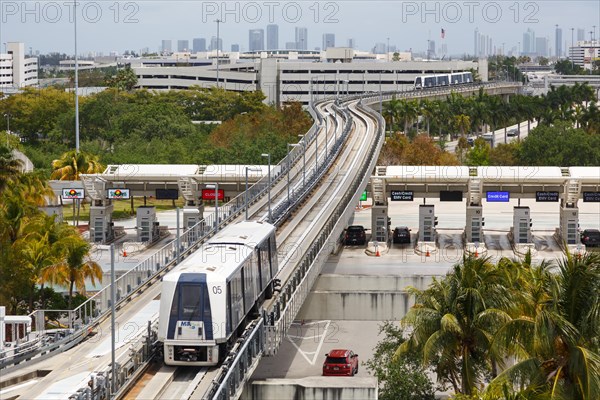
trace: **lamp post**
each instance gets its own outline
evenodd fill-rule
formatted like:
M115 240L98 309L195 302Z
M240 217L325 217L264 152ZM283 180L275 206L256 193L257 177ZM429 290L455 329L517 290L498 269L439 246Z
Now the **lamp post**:
M290 147L293 147L293 144L287 143L287 196L288 208L290 204L290 176L291 162L291 158Z
M272 220L271 209L271 197L270 193L271 189L271 158L270 153L265 153L261 154L261 157L267 157L268 161L268 188L267 186L268 194L268 220L270 224Z
M99 245L96 247L100 250L110 250L110 259L111 273L110 277L111 281L110 286L110 297L111 319L111 398L116 392L116 365L115 322L115 269L114 248L114 244L109 245Z
M75 63L74 79L75 89L75 122L76 144L76 153L79 153L79 111L78 88L78 65L77 42L77 13L76 9L77 5L77 1L75 0L73 2L74 31L74 41Z
M325 159L327 159L328 155L328 118L330 114L328 112L324 112L325 126Z
M220 86L219 79L219 49L220 45L219 41L220 35L220 31L219 29L220 25L223 21L219 19L215 20L217 24L217 41L216 45L217 49L217 61L216 59L217 67L216 71L217 75L216 77L217 81L217 88L221 87Z
M262 171L258 168L255 168L246 166L245 169L245 220L248 220L248 172L249 170L256 171Z
M218 192L219 194L218 186L218 182L214 182L216 183L207 183L207 188L211 185L215 186L214 187L215 205L215 235L218 231L219 225L219 220L218 199Z
M306 142L304 139L304 135L299 133L298 138L299 136L302 140L303 146L303 187L305 187L306 183Z

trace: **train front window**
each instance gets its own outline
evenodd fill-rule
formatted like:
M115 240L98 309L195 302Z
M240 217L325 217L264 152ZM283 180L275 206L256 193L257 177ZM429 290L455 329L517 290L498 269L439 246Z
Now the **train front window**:
M201 285L196 285L184 284L180 286L180 313L179 320L196 321L201 320L201 311L202 289Z

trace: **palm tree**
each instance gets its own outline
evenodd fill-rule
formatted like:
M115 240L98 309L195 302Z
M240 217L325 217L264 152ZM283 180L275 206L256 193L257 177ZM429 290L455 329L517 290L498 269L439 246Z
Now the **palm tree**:
M600 334L600 255L591 253L580 256L574 256L567 252L554 271L548 264L527 269L514 288L523 295L519 312L496 333L492 347L497 352L516 357L518 362L503 372L489 384L487 391L490 398L509 387L518 392L521 387L546 394L545 398L558 399L600 399L600 345L598 341Z
M422 115L425 117L426 121L427 131L427 135L430 136L430 123L431 119L435 118L435 117L439 110L438 103L436 102L425 99L421 100L420 107Z
M383 104L383 113L386 119L389 123L389 130L391 136L394 130L395 121L399 113L400 107L400 102L394 95L391 100L388 101Z
M101 173L105 167L98 161L98 157L86 152L73 150L65 153L58 159L52 161L52 165L53 171L51 175L51 179L62 180L69 180L73 181L80 180L81 174L88 174ZM79 209L78 207L77 216L77 224L79 220ZM73 203L73 209L75 212L75 203Z
M434 367L439 380L452 384L456 393L472 395L483 378L485 372L493 372L495 365L502 364L502 359L492 358L491 362L487 357L493 336L498 328L510 320L510 316L503 310L512 308L506 287L502 285L501 276L488 259L468 257L454 266L451 272L441 281L435 280L429 288L423 291L411 289L416 298L416 303L404 318L403 323L414 328L410 337L396 352L397 357L414 348L421 353L423 363Z
M596 102L592 101L584 111L582 118L582 125L587 132L592 133L596 133L600 132L600 110L598 107Z
M8 184L9 181L13 181L21 172L22 164L21 160L15 159L12 153L12 150L7 147L0 145L0 193L2 193Z
M408 135L408 129L409 123L413 123L411 122L418 117L418 106L416 101L411 100L401 99L400 102L399 114L400 118L404 121L404 134Z
M101 283L103 271L99 264L87 258L91 245L80 237L76 230L72 229L68 240L65 240L65 259L62 261L44 268L41 275L41 281L57 285L69 285L68 307L71 309L73 291L75 287L80 294L86 294L85 283L86 279L90 279L92 284L95 285L96 279Z
M465 138L465 132L469 129L471 125L471 121L469 116L464 114L460 114L458 115L454 115L454 118L453 123L455 127L455 129L459 130L461 134L461 137Z

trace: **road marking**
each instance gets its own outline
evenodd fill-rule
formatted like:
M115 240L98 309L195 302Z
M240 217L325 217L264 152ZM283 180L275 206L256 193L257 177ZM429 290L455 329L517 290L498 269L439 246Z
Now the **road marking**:
M315 365L317 358L320 353L322 346L327 335L331 320L324 320L320 321L316 321L305 323L297 324L299 323L292 323L292 325L306 326L317 325L325 323L325 327L322 334L316 335L311 336L313 337L298 336L292 335L286 335L287 340L294 346L299 354L311 365ZM305 351L301 349L299 345L296 344L292 338L295 339L305 340L306 339L314 339L319 338L319 342L316 351ZM312 354L312 359L307 356ZM316 331L319 332L320 328Z

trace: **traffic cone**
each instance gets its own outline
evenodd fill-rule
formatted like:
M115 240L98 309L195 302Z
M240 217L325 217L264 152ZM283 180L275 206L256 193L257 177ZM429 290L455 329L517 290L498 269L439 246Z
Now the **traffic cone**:
M376 249L376 254L375 255L376 257L380 257L380 253L378 247Z
M476 247L474 257L477 258L478 256L478 250Z
M426 255L424 256L429 257L430 257L430 252L427 248Z
M127 254L125 249L123 249L123 257L127 257Z

